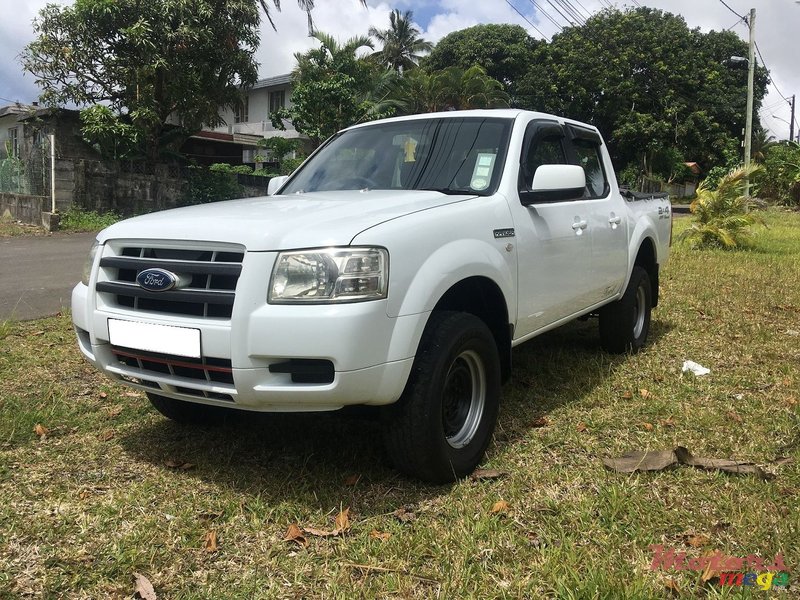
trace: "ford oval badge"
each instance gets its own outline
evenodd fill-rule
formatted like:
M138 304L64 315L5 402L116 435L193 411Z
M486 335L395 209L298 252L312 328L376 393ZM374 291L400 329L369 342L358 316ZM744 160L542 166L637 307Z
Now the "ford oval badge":
M141 271L138 275L136 279L139 286L147 291L156 292L160 292L167 291L175 287L179 280L177 275L169 271L158 268L151 268Z

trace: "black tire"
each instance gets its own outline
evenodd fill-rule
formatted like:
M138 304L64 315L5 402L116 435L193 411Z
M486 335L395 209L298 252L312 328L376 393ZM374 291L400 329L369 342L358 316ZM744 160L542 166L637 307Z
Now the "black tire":
M618 354L629 352L634 353L639 351L644 345L647 339L650 325L652 305L652 290L649 276L646 270L639 266L634 266L629 283L624 294L621 299L602 308L599 315L600 337L602 347L608 352Z
M500 363L496 342L485 323L471 314L452 312L437 312L432 314L423 334L410 376L401 399L384 410L384 437L388 453L395 466L402 472L432 483L447 483L470 474L480 462L490 441L497 419L501 388Z
M178 423L208 425L214 425L223 423L234 415L234 411L226 408L179 400L147 392L147 396L154 408L164 416Z

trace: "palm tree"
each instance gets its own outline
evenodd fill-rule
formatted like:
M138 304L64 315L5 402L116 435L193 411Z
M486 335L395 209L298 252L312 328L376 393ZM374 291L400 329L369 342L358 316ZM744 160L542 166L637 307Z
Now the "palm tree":
M745 180L761 167L755 166L746 169L742 167L732 170L719 181L717 189L711 190L706 180L697 188L697 198L692 202L690 209L695 218L691 226L680 234L679 240L691 239L696 247L712 247L730 249L750 245L752 241L751 226L765 221L750 211L750 200L744 196Z
M315 4L315 0L297 0L299 7L306 12L308 20L308 27L309 35L314 34L314 29L313 20L311 14ZM268 20L271 26L276 30L274 22L270 13L269 0L258 0L258 1ZM280 0L271 0L276 10L280 11ZM361 3L366 9L367 5L366 0L360 0Z
M476 65L466 70L456 67L451 67L430 73L420 69L415 69L403 77L397 99L398 106L403 114L411 114L449 110L507 107L509 98L500 82L488 76L482 67Z
M421 53L430 52L434 45L420 37L421 31L412 24L413 12L409 10L402 14L398 9L394 9L390 14L390 28L382 31L374 27L370 27L368 34L382 44L382 49L374 54L375 58L382 64L399 72L414 68L421 57Z
M775 137L768 134L767 130L760 128L753 135L751 143L752 150L751 154L752 158L755 162L763 163L770 148L777 144Z

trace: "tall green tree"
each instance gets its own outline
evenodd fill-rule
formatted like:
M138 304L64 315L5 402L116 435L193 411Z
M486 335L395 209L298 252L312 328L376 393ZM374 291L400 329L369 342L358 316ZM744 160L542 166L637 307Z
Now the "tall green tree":
M501 24L485 24L468 28L451 33L442 38L428 56L420 63L430 71L442 70L451 67L457 67L466 70L475 65L481 66L486 72L488 76L501 82L513 106L516 102L517 84L533 65L535 48L545 43L529 36L523 28L517 25Z
M568 28L554 36L551 43L538 46L531 65L519 87L520 104L528 108L561 114L596 124L605 137L617 169L632 165L646 172L668 177L674 161L670 158L677 149L684 160L697 161L705 172L714 164L724 164L738 146L745 119L746 71L729 64L731 55L746 56L747 45L732 32L703 32L689 28L683 18L666 12L644 7L622 11L609 9L594 15L582 26ZM767 70L759 66L756 71L754 111L756 115L768 81Z
M342 44L329 34L318 32L313 35L320 43L320 47L295 55L297 65L292 74L293 85L291 107L278 110L271 114L273 125L281 129L285 128L284 121L289 121L297 131L308 136L315 147L340 129L362 121L369 120L390 114L393 110L387 101L388 93L382 91L389 88L392 72L387 72L363 55L358 50L374 48L372 41L364 36L350 38Z
M74 104L80 106L104 105L108 111L95 110L85 116L84 122L91 126L84 131L90 141L103 138L103 129L130 133L132 144L154 161L158 157L170 117L177 120L182 135L171 135L168 146L174 150L189 135L207 125L221 125L220 107L235 105L240 99L239 87L252 85L257 80L257 65L253 57L259 42L259 13L251 0L77 0L73 6L46 5L34 22L35 39L22 53L23 68L35 76L45 102L51 105Z
M423 53L430 52L434 45L420 37L421 32L412 22L414 12L410 11L403 13L396 9L390 13L390 28L382 30L370 26L369 35L381 43L382 49L373 55L380 64L399 72L411 69L418 63Z

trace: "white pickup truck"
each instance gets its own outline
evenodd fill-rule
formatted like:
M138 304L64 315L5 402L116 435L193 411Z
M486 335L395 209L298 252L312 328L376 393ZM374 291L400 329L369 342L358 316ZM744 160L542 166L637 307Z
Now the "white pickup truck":
M648 336L651 308L657 305L659 269L668 259L672 213L668 198L622 196L604 143L594 127L552 115L518 110L458 111L389 119L351 127L331 138L288 178L272 181L269 196L182 208L128 219L101 231L91 251L83 281L72 292L72 313L80 350L98 368L119 382L144 391L158 411L177 421L214 421L231 408L255 411L331 411L350 405L381 405L387 451L398 469L431 482L447 481L469 474L482 459L497 420L502 382L510 375L512 347L582 315L599 314L600 344L609 352L638 351Z

